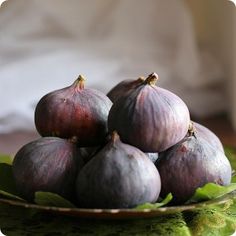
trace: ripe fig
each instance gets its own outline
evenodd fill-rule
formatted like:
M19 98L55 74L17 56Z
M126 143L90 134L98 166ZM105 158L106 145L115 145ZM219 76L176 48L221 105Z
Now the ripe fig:
M21 196L29 201L33 201L35 191L46 191L56 193L70 200L73 200L76 177L82 166L82 160L78 159L76 146L67 140L55 137L44 137L24 145L16 154L13 163L13 174L18 191Z
M216 134L206 127L196 122L191 122L190 129L194 129L193 130L197 135L202 137L205 140L211 145L215 148L217 148L223 152L224 152L224 148L223 145L220 140L217 136Z
M108 92L107 95L113 103L115 102L121 97L129 93L132 89L136 88L136 87L144 82L145 78L141 77L139 77L139 78L135 80L136 79L128 79L124 80L119 83Z
M204 139L196 134L185 138L174 146L161 153L158 160L155 164L160 173L162 184L161 195L162 197L171 192L173 195L173 204L180 204L185 202L191 198L197 188L201 187L210 182L221 185L228 185L231 181L231 172L232 172L230 163L224 153L218 149L213 147Z
M185 137L187 133L190 121L190 116L189 111L186 105L178 96L167 90L157 87L155 84L158 78L157 74L151 73L145 81L127 94L122 97L114 103L109 113L108 120L109 133L116 129L122 141L131 145L135 146L145 152L158 152L163 151L174 145Z
M96 90L84 87L84 78L81 75L71 86L58 90L52 92L42 97L38 103L35 110L35 122L36 128L41 136L55 136L63 138L76 140L80 146L94 146L102 144L108 132L107 123L108 113L112 104L109 98L104 94Z
M142 151L130 145L122 143L116 133L113 133L111 139L106 146L95 155L82 169L78 175L76 185L78 204L80 207L89 208L130 208L146 202L155 202L158 198L160 191L161 183L159 174L155 166Z

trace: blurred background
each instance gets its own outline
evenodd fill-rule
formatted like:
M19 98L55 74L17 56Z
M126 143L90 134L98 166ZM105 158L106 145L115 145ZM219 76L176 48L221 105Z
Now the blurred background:
M125 79L146 76L152 72L157 72L160 78L158 85L170 90L180 96L188 105L193 120L205 125L217 134L225 145L236 146L236 69L235 65L236 49L236 9L232 2L225 0L93 0L49 0L45 1L33 0L8 0L0 7L0 153L8 153L13 154L24 144L38 137L34 124L34 108L41 97L50 91L70 85L81 74L87 78L86 85L98 89L106 93L117 83Z

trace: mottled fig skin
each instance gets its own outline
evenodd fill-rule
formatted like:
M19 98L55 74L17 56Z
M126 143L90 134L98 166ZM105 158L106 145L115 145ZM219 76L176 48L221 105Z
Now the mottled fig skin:
M210 144L200 137L191 136L183 139L183 140L166 151L159 154L159 158L156 164L156 166L160 173L162 184L161 195L162 197L171 192L173 195L173 204L182 204L191 198L197 188L201 187L210 182L222 185L228 185L231 181L231 172L232 172L230 164L227 158L222 151L212 147Z
M216 134L206 127L196 122L192 122L193 127L194 131L197 135L198 136L202 137L205 140L211 145L215 148L217 148L223 152L224 152L223 144L222 144L220 140L217 136Z
M115 102L121 97L128 94L131 90L135 88L144 82L145 78L141 77L137 79L128 79L124 80L119 83L108 92L107 95L113 103Z
M55 137L45 137L31 142L23 146L16 154L13 163L13 174L18 191L21 196L27 200L33 201L35 191L44 191L56 193L70 200L73 200L75 194L74 190L76 177L82 166L82 161L78 159L76 148L73 144L65 140Z
M142 151L132 146L125 144L120 141L118 136L113 136L111 141L86 164L79 174L77 178L76 188L77 192L78 206L85 208L130 208L146 202L155 202L158 198L160 191L161 183L159 174L155 166Z
M139 86L134 89L127 95L125 95L112 105L108 118L108 127L110 132L116 129L122 141L131 145L135 146L145 152L160 152L165 150L172 146L184 138L187 134L190 121L190 116L189 111L186 105L179 97L167 90L157 87L155 83L158 77L154 72Z
M76 140L80 146L95 146L103 143L108 132L107 123L108 114L112 104L109 98L101 92L96 90L84 87L84 79L80 76L71 86L58 90L52 92L41 98L35 109L35 125L37 130L41 136L55 136L63 138Z

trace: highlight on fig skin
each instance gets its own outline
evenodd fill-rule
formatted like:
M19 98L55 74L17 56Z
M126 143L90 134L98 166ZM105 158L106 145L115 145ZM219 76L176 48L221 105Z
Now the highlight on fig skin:
M194 135L197 139L197 137L201 137L202 138L207 142L213 147L218 149L224 153L224 148L222 143L216 134L212 131L203 125L199 123L192 121L191 120L189 127L189 135Z
M107 95L113 103L117 101L120 97L124 97L123 96L128 94L135 88L139 85L143 83L145 80L145 78L144 77L140 77L137 79L127 79L122 81L112 88L107 94Z
M49 93L42 97L38 103L35 110L35 125L37 130L41 136L56 136L62 138L69 139L77 141L78 145L82 147L96 146L102 144L108 132L107 124L108 114L112 104L109 98L104 94L98 90L87 88L85 86L85 80L83 76L79 76L72 85Z

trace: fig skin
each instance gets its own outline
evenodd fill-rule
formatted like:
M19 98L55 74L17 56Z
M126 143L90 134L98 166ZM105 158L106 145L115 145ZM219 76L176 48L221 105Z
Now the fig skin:
M32 202L34 199L34 193L37 191L42 191L55 193L60 195L65 198L73 201L75 193L74 191L76 178L78 171L82 168L83 164L82 159L79 158L77 154L77 149L75 145L68 141L57 137L44 137L24 145L16 154L14 158L12 167L13 169L13 174L17 189L20 195L25 199Z
M211 146L220 150L224 153L224 149L223 145L220 140L215 133L203 125L200 124L196 122L192 122L193 129L195 133L199 136L200 136L211 145L213 145ZM191 127L190 128L191 130Z
M112 103L106 95L97 90L84 87L84 78L81 75L71 86L51 92L42 97L38 103L35 110L35 125L37 130L41 136L54 136L67 139L73 139L81 146L95 146L103 143L105 138L108 133L107 122L109 110L110 110Z
M176 95L167 90L160 88L155 85L158 77L154 72L140 85L114 103L109 113L108 120L108 125L109 133L116 129L121 138L122 142L135 146L145 152L160 152L167 149L183 139L187 134L190 121L190 116L189 111L185 103Z
M112 209L117 208L131 208L146 202L155 202L158 198L161 186L160 177L158 172L155 166L142 151L130 145L121 142L117 134L113 134L110 142L87 163L80 172L77 178L76 186L78 205L83 208L108 208Z
M191 198L197 188L201 187L210 182L224 186L230 184L232 171L230 163L222 151L213 147L201 137L196 134L185 138L180 142L167 150L165 152L159 153L159 159L155 164L160 174L162 183L161 196L162 197L171 192L173 195L173 204L182 204Z
M140 77L137 79L128 79L124 80L119 83L108 92L107 95L113 103L115 102L121 97L129 93L132 89L136 88L136 87L144 82L145 78L144 77Z

